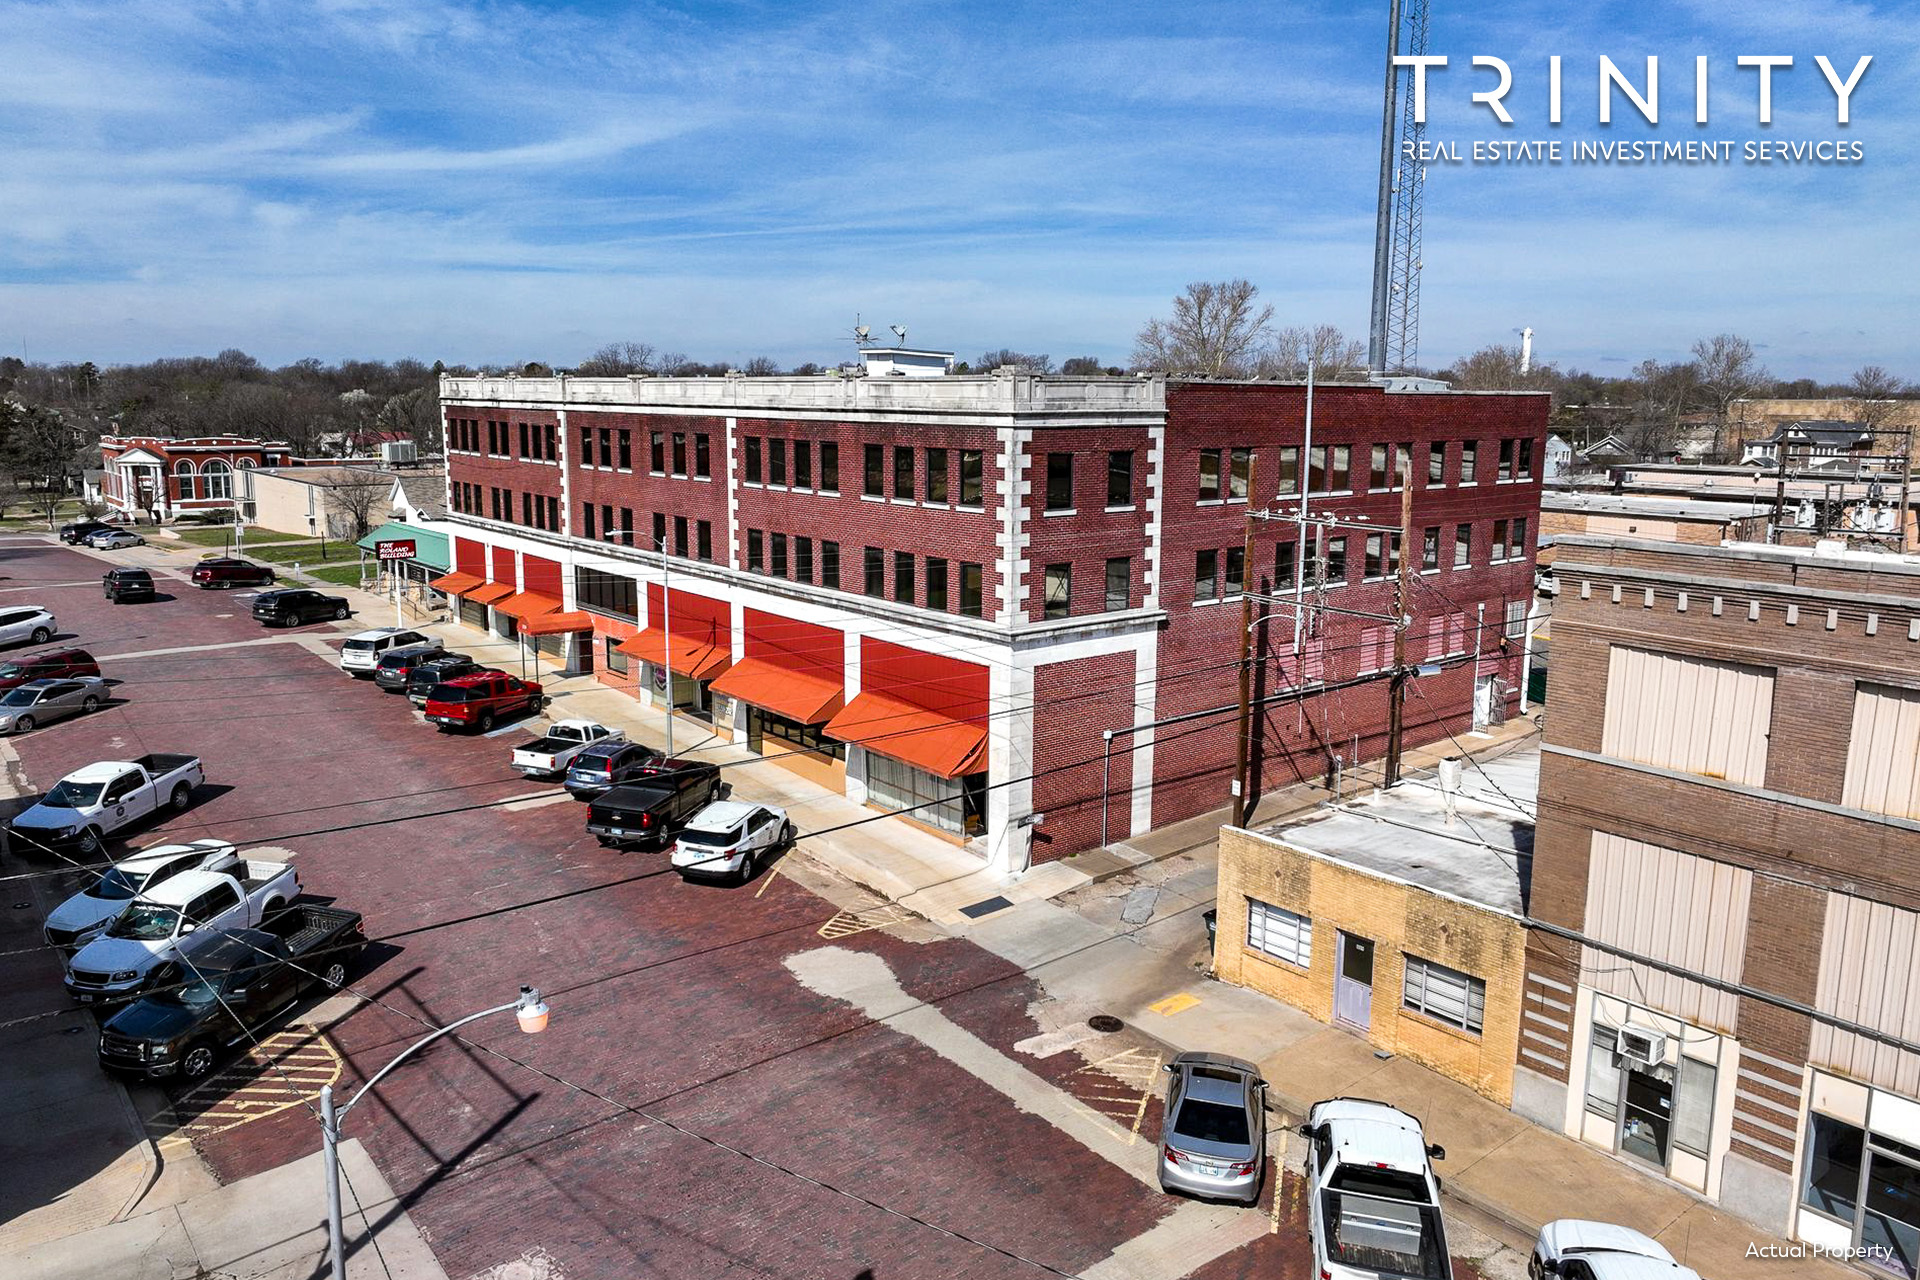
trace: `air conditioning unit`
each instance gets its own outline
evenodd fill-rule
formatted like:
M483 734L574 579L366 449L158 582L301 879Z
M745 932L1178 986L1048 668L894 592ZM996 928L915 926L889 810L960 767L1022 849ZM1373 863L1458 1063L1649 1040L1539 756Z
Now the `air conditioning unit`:
M1660 1065L1664 1062L1667 1038L1664 1032L1629 1025L1618 1030L1615 1051L1622 1058L1651 1067Z
M390 465L399 464L411 464L418 461L418 447L414 441L387 441L380 444L380 453L382 461Z

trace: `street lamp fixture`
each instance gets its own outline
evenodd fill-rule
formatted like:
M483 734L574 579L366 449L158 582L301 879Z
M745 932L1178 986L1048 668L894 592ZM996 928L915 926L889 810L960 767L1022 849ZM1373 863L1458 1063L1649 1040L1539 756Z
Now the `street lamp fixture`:
M344 1234L340 1200L340 1177L337 1151L341 1121L380 1081L404 1061L437 1040L481 1018L512 1010L523 1033L538 1034L547 1028L551 1011L537 988L523 985L516 1000L476 1012L435 1030L400 1053L367 1081L344 1106L335 1108L331 1084L323 1086L319 1097L323 1135L323 1165L326 1181L329 1239L329 1273L332 1280L347 1280L344 1259Z

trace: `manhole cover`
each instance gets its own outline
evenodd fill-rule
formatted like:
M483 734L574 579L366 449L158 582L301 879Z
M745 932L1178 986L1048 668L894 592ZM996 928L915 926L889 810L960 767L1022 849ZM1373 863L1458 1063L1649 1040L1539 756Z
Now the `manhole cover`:
M1124 1024L1121 1019L1112 1015L1098 1014L1088 1019L1088 1026L1097 1032L1109 1034L1123 1030Z

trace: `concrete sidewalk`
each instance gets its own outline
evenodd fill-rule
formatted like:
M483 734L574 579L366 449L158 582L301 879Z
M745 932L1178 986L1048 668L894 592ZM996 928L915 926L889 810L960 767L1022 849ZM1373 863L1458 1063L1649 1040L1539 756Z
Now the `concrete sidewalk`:
M103 1275L138 1280L177 1280L213 1276L229 1280L306 1280L324 1273L326 1261L325 1203L320 1154L315 1154L199 1195L167 1208L7 1253L6 1274L13 1280L92 1280ZM348 1141L341 1148L348 1280L445 1280L445 1273L357 1139Z

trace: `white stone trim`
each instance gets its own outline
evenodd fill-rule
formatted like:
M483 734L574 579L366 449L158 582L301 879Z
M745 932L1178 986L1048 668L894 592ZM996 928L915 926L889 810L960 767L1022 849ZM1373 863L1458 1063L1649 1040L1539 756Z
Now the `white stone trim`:
M1159 609L1163 545L1164 487L1162 481L1165 459L1166 429L1164 423L1148 427L1146 432L1149 442L1146 473L1148 522L1145 530L1143 606L1148 609Z

